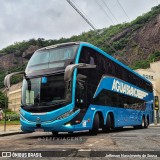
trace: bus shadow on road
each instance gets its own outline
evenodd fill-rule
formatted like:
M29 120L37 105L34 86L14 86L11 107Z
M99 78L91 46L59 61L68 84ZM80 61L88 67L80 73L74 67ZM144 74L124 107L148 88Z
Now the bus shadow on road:
M31 136L25 138L31 139L40 138L45 138L43 137L50 138L54 137L58 139L58 138L62 138L66 139L64 138L80 137L86 138L90 137L94 137L100 135L106 134L106 135L108 134L109 135L113 133L118 133L131 131L138 130L142 130L140 129L139 129L131 127L128 127L124 128L117 128L113 130L112 130L108 133L104 133L100 128L97 135L92 135L92 133L91 135L89 131L77 132L72 133L64 132L60 132L59 134L55 135L50 132L42 132L40 135L38 132L38 136L35 132L34 135L32 133Z
M71 133L61 132L57 135L54 135L50 132L39 132L30 134L24 139L36 141L37 144L40 145L79 145L84 143L90 138L95 138L101 136L108 136L106 135L113 137L111 136L115 136L114 134L116 133L116 136L122 136L121 134L119 135L117 134L119 133L123 133L127 132L127 133L131 131L137 130L139 130L132 127L133 128L129 127L125 128L119 128L115 129L108 133L104 133L103 131L99 129L99 131L97 135L91 135L88 131L78 132Z

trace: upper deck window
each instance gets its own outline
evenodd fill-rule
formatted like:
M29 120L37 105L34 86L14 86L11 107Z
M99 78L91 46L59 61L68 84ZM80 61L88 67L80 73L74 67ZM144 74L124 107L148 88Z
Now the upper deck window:
M78 45L71 45L73 46L68 46L57 48L42 50L36 51L31 58L27 66L26 71L27 72L38 70L52 68L65 67L66 61L70 61L75 59L75 56L77 51Z

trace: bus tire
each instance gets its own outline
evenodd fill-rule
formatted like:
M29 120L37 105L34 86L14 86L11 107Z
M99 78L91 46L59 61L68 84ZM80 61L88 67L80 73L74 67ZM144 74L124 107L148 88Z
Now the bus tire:
M98 134L99 124L99 115L97 112L94 117L92 128L89 132L91 133L89 134L96 135Z
M105 124L103 128L102 127L103 132L108 133L110 132L112 124L111 126L111 117L109 113L107 116L106 122L106 126Z
M142 129L145 128L145 117L143 115L141 123L141 127Z
M144 128L148 128L149 123L148 120L147 116L146 115L144 126Z

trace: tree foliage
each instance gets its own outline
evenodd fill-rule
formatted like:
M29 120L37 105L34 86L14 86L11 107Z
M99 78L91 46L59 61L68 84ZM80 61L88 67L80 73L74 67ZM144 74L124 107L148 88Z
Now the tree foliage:
M8 74L13 72L24 71L26 67L26 63L22 65L17 67L11 68L7 71L0 71L0 88L3 88L4 86L3 81L4 83L4 77ZM15 75L17 76L13 76L11 79L11 84L15 84L23 80L21 79L23 78L22 75Z
M130 67L133 69L145 68L143 69L145 69L150 67L150 63L153 62L160 60L160 51L155 51L154 53L150 55L148 59L140 60L136 62L134 66Z
M8 104L4 101L7 101L7 99L5 95L3 95L5 94L0 91L0 108L5 108L5 103Z

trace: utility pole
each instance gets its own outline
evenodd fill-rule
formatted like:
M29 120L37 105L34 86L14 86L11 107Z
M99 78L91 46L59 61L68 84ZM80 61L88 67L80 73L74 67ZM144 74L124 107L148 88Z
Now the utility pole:
M154 122L156 126L158 122L159 124L159 111L158 113L159 109L159 100L158 96L155 96L154 103L154 114L155 122Z
M7 110L8 100L7 96L8 98L7 94L9 90L9 89L5 87L5 104L4 117L4 132L6 132L6 128L7 114ZM6 75L8 75L8 71L7 70Z
M78 12L83 19L95 30L97 30L95 26L86 18L83 14L71 1L72 0L67 0L67 1L76 11L77 12Z
M4 121L4 132L6 132L6 124L7 116L6 118L7 114L7 89L5 89L5 109L4 114L5 112Z

